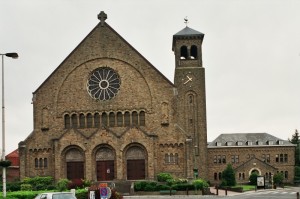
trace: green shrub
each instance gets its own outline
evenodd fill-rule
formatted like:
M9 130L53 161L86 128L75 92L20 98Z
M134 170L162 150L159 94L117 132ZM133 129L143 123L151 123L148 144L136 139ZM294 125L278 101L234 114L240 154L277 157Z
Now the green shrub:
M54 183L53 177L49 176L45 177L43 177L38 176L33 178L28 178L28 177L24 179L22 183L24 184L28 184L32 185L32 189L35 190L46 190L48 186Z
M158 183L159 182L167 182L167 180L172 179L173 179L173 176L169 173L159 173L157 176Z
M19 181L17 182L8 182L7 184L7 188L6 186L7 191L20 191L21 189L21 182ZM2 191L2 187L1 185L1 189Z
M275 184L281 184L283 181L283 174L281 173L276 173L275 175L274 173L273 180Z
M163 184L158 184L156 187L157 192L158 191L163 190L168 190L171 188L167 185Z
M235 186L236 184L235 173L233 168L231 164L228 164L224 171L222 173L222 182L221 186Z
M251 185L257 185L257 178L258 174L255 172L251 174L249 178L250 184Z
M57 182L56 189L60 191L64 191L68 189L68 184L71 182L67 179L61 179Z
M194 190L195 188L193 184L184 183L182 184L176 184L172 186L172 189L179 191L186 191L187 189L190 190Z
M135 182L134 186L134 190L137 191L156 191L157 189L157 182L151 181L138 181L140 182Z
M31 191L32 189L32 185L30 184L21 184L21 190L24 191Z
M208 188L209 186L207 182L205 180L201 179L197 179L193 181L193 183L194 187L198 190L203 190L204 188Z
M144 191L156 191L156 189L157 185L156 187L157 183L155 182L151 182L145 185L147 186L144 187Z

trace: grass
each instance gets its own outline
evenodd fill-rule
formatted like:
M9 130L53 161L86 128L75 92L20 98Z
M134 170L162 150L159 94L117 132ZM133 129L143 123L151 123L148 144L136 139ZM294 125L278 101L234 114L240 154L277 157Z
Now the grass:
M238 186L234 186L233 188L238 187L242 187L243 189L243 191L248 191L255 190L255 186L253 185L236 185Z

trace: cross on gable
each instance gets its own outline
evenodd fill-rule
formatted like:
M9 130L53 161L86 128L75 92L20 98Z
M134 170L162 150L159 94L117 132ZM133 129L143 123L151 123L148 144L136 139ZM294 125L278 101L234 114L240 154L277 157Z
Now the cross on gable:
M104 26L105 21L107 18L107 14L103 11L101 11L99 15L98 13L98 19L100 20L101 24L101 26Z

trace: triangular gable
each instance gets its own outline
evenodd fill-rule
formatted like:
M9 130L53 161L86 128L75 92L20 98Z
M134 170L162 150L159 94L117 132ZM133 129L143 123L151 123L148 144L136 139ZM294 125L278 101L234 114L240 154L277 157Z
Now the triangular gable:
M91 32L78 44L75 48L62 62L48 77L33 93L34 94L49 80L64 63L79 49L81 45L85 43L85 42L94 32L100 26L101 22L99 22ZM167 78L155 67L142 55L131 45L120 35L111 27L105 22L105 26L106 26L113 32L135 52L139 56L150 66L161 76L173 87L174 87L174 84Z

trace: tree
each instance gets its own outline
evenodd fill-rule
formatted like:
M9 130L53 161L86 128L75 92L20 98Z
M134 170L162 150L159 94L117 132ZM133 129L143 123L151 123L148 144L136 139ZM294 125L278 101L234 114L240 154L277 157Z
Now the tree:
M250 184L253 185L257 185L257 177L259 175L255 172L251 174L249 178Z
M228 164L226 168L222 173L222 184L220 185L225 186L235 186L236 184L235 173L233 168L231 164Z
M274 174L273 179L274 183L277 184L281 184L283 181L283 175L280 171L279 173Z
M295 154L295 164L296 166L300 166L300 138L297 128L295 131L295 134L292 135L292 139L289 139L289 140L291 143L296 145Z

